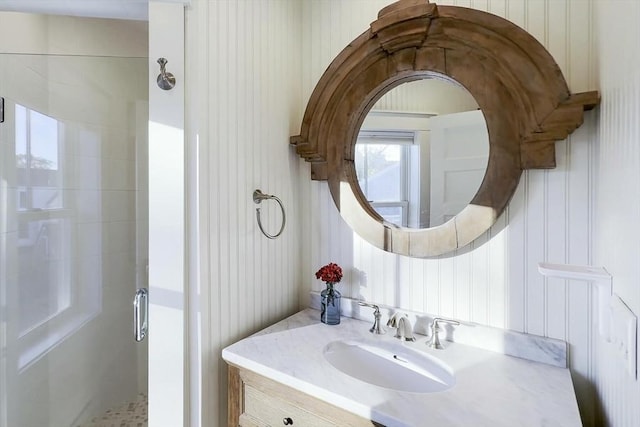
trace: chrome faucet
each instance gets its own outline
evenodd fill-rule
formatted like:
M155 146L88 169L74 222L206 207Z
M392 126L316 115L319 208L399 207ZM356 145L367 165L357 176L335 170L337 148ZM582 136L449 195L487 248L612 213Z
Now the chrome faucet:
M357 302L360 306L364 306L369 307L374 309L374 322L373 326L368 331L375 334L385 334L386 332L380 321L381 317L381 314L378 306L374 304L368 303L361 301Z
M404 341L417 341L413 334L413 328L409 319L407 315L397 312L392 316L390 317L386 325L393 328L396 328L395 338L398 338Z
M413 335L413 329L410 321L408 317L404 316L398 319L398 324L397 328L396 337L404 341L416 341L416 339Z
M442 329L440 325L442 323L447 323L453 325L459 325L460 323L454 320L447 319L441 318L435 318L431 326L431 338L427 341L427 345L431 348L438 349L444 349L444 347L441 343L439 337L439 333Z

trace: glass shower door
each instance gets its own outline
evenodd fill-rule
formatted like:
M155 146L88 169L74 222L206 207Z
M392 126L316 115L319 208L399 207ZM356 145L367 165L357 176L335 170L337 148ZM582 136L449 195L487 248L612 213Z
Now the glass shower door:
M0 54L0 94L3 104L0 133L0 427L84 426L101 417L106 410L135 400L147 392L147 345L135 342L132 324L132 299L137 287L146 287L148 255L147 160L148 88L146 58Z

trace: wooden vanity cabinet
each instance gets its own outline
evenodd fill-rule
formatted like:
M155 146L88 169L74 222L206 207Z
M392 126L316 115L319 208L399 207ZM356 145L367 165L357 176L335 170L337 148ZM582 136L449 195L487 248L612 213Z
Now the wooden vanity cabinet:
M244 369L229 365L228 406L228 427L235 427L239 426L246 427L286 426L311 427L345 427L349 426L358 427L384 426L348 412L308 395Z

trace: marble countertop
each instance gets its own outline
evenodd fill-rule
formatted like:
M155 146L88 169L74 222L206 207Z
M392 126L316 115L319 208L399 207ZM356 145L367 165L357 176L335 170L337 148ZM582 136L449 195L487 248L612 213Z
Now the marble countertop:
M417 335L418 341L404 343L407 347L427 353L441 360L453 369L457 383L448 390L435 393L417 393L396 391L369 384L348 376L331 365L323 356L323 350L328 343L342 339L398 341L390 330L386 335L377 336L369 333L370 323L343 316L340 325L331 326L320 323L318 310L306 309L224 349L221 356L229 363L247 369L356 414L391 427L444 426L582 426L569 370L456 343L447 342L444 351L427 348L425 336Z

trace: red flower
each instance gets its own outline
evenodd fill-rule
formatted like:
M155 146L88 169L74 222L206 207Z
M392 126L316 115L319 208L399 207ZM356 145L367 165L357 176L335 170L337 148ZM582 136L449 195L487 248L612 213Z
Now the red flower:
M332 284L340 282L343 275L341 267L334 263L330 263L324 266L319 270L315 274L316 278L321 280L327 283L332 283Z

